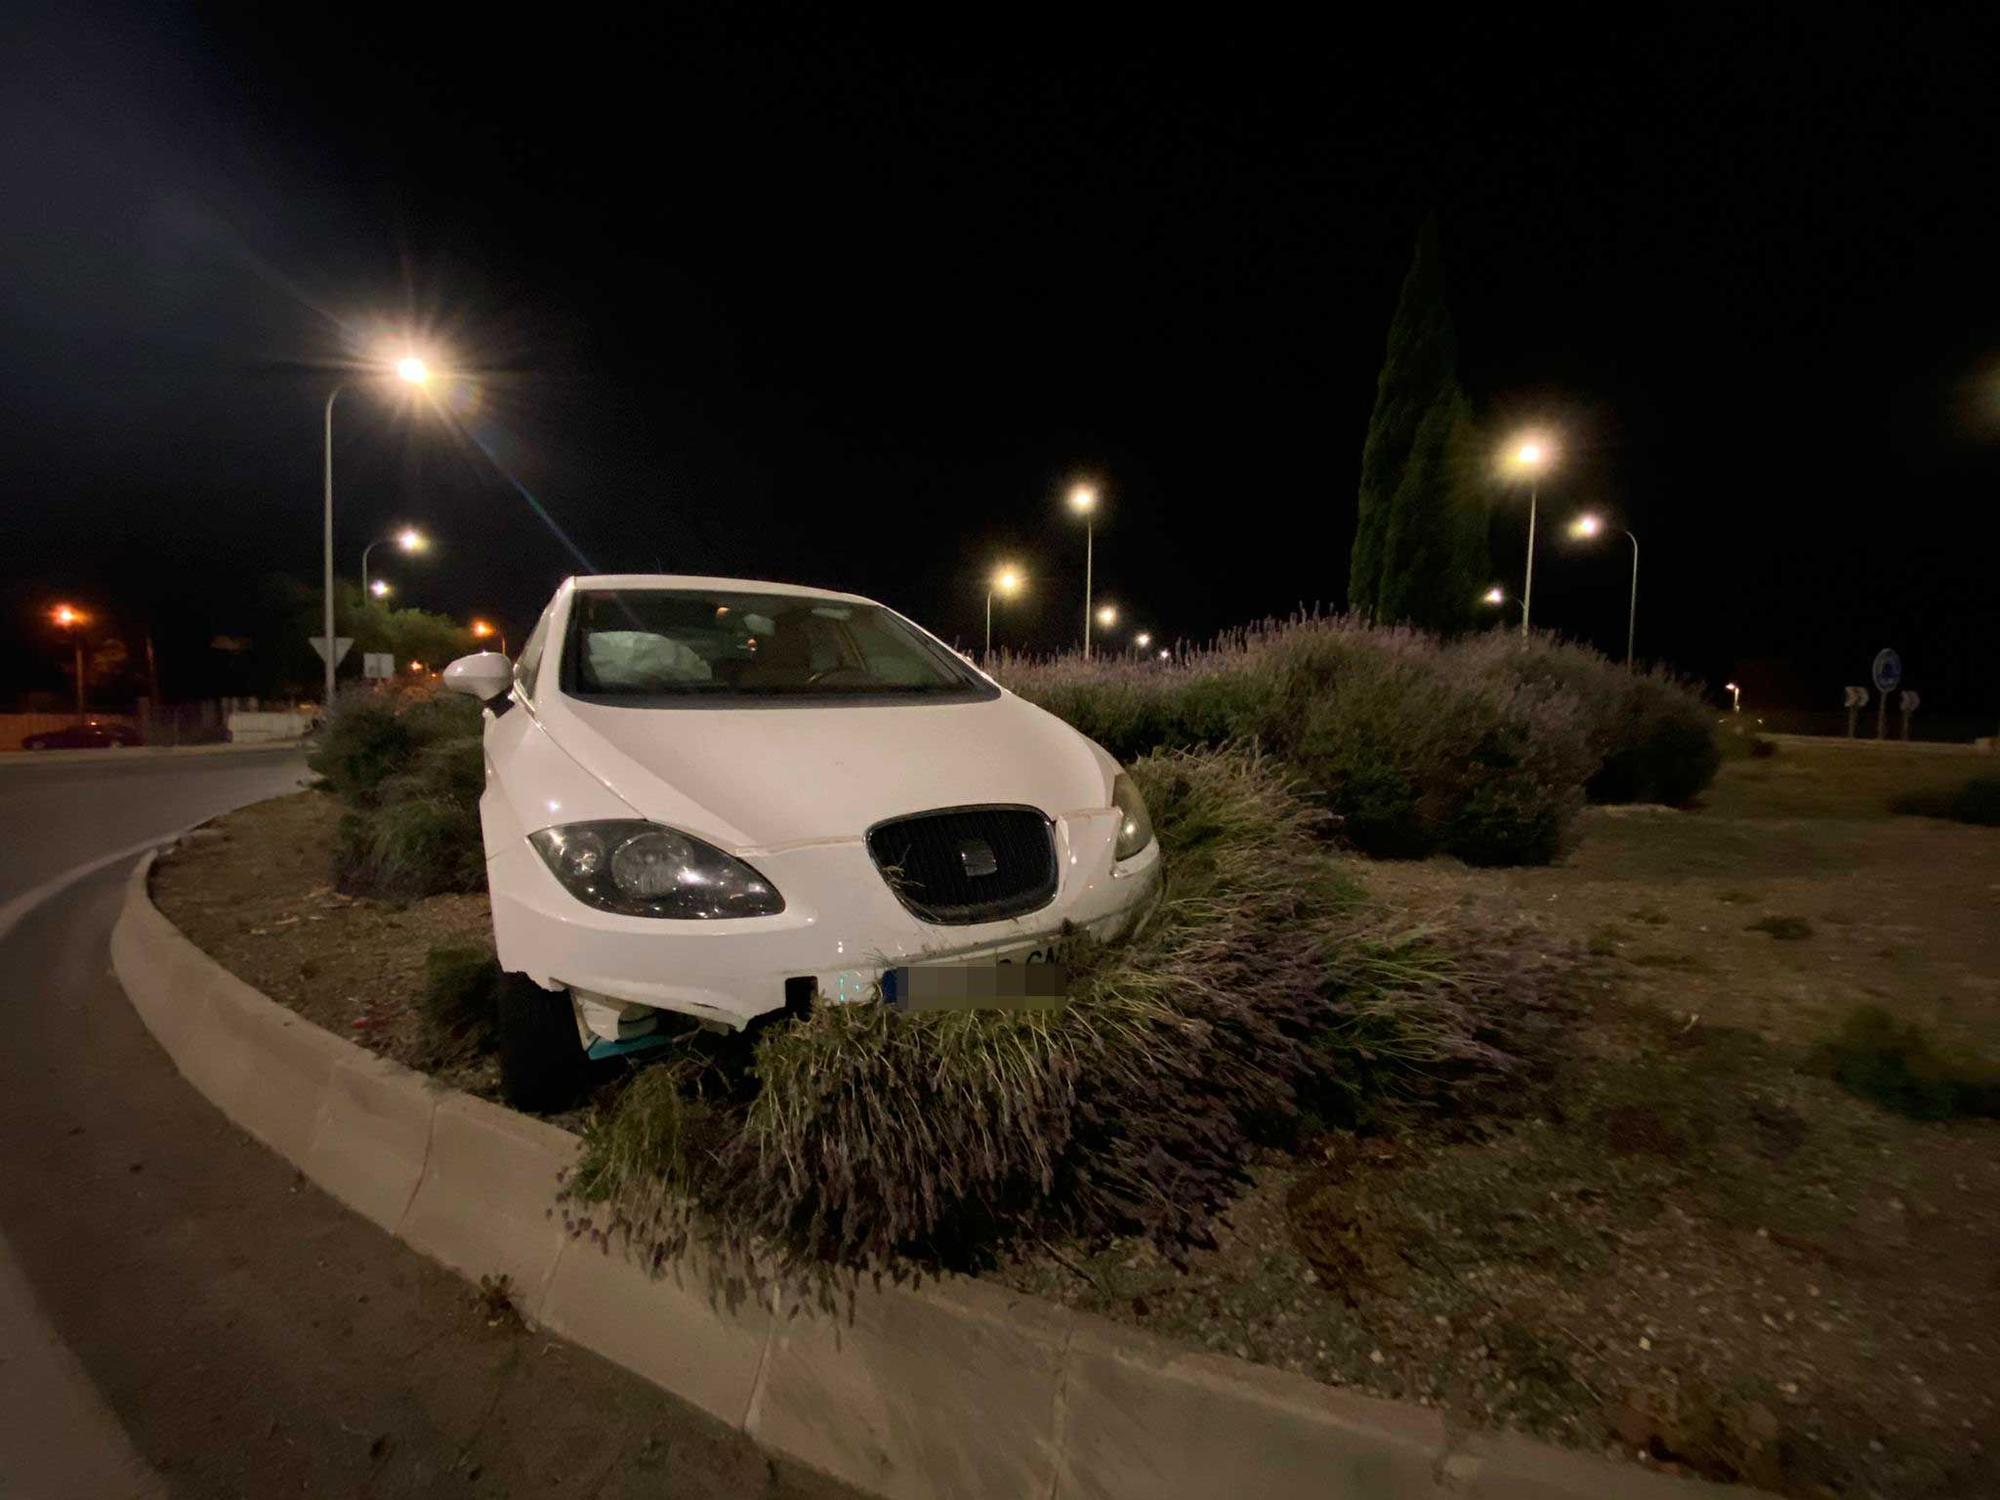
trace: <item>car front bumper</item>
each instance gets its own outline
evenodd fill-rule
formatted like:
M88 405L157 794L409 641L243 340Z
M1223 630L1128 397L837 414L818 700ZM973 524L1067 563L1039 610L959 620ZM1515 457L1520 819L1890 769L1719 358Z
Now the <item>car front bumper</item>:
M911 964L986 958L1033 947L1072 926L1105 940L1121 935L1145 914L1160 888L1162 872L1158 841L1123 862L1111 858L1120 813L1105 808L1054 819L1059 872L1057 893L1048 905L1020 917L962 926L924 923L897 900L859 838L743 854L785 898L785 911L772 916L692 922L623 916L583 905L562 886L525 840L514 841L488 862L488 873L499 962L541 984L608 1001L652 1006L740 1029L759 1015L784 1008L789 981L809 980L822 1001L874 999L884 969Z

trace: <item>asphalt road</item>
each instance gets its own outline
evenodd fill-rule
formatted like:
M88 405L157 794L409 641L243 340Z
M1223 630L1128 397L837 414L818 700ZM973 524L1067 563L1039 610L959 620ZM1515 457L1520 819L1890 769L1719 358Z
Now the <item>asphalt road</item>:
M0 1494L11 1500L112 1500L119 1496L838 1496L847 1492L814 1476L776 1467L745 1438L591 1354L483 1310L465 1284L335 1203L223 1118L183 1081L145 1030L109 971L107 945L136 843L298 784L300 759L284 752L41 767L0 765L0 1221ZM67 884L60 875L99 866Z

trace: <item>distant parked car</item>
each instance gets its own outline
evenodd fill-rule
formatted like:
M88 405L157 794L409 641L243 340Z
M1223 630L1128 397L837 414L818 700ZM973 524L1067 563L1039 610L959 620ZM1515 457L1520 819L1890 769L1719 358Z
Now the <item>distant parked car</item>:
M514 663L494 651L452 662L443 682L485 703L486 788L481 804L492 915L503 978L499 1010L503 1092L519 1106L557 1108L572 1095L585 1061L654 1030L663 1011L729 1031L818 1002L860 1001L921 966L972 968L1060 961L1060 941L1073 929L1109 939L1140 921L1161 887L1161 855L1139 790L1108 753L1055 717L1007 692L936 638L891 610L858 596L757 581L642 575L574 578L560 587Z
M34 750L105 748L121 748L141 743L138 731L124 725L93 722L83 725L75 725L47 731L24 737L23 749Z

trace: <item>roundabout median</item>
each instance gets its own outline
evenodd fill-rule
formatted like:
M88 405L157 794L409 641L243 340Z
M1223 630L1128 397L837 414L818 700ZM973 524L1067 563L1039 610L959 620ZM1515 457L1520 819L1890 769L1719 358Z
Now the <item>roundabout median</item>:
M1694 1493L1694 1484L1505 1435L1464 1430L1433 1409L1350 1394L1312 1380L1187 1347L981 1281L953 1276L912 1286L858 1284L838 1313L775 1309L767 1295L731 1307L708 1295L698 1266L684 1262L657 1279L615 1248L568 1234L554 1206L559 1177L582 1145L573 1133L452 1090L323 1030L234 977L189 942L151 901L149 856L133 871L112 945L114 970L139 1015L182 1074L224 1114L354 1211L473 1282L503 1274L522 1316L623 1366L747 1434L764 1447L881 1496L1356 1496L1661 1497Z

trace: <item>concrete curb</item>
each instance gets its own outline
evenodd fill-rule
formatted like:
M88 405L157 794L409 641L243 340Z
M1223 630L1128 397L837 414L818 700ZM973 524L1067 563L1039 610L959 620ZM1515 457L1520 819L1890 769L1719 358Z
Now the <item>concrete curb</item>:
M1129 1497L1199 1500L1228 1495L1328 1500L1476 1497L1491 1500L1592 1500L1613 1496L1687 1500L1714 1488L1502 1434L1453 1432L1438 1411L1361 1396L1282 1372L1190 1349L969 1278L858 1290L849 1316L717 1305L695 1265L654 1280L621 1253L568 1235L552 1209L557 1176L581 1145L571 1133L451 1090L323 1031L229 975L179 933L149 899L150 854L135 869L112 941L113 968L140 1016L182 1073L220 1110L348 1206L469 1279L505 1272L521 1313L745 1432L766 1448L891 1500Z
M245 742L229 742L182 746L127 746L114 751L106 749L73 749L40 751L14 750L0 751L0 770L10 767L32 768L82 764L120 765L152 760L305 749L311 744L310 737Z

